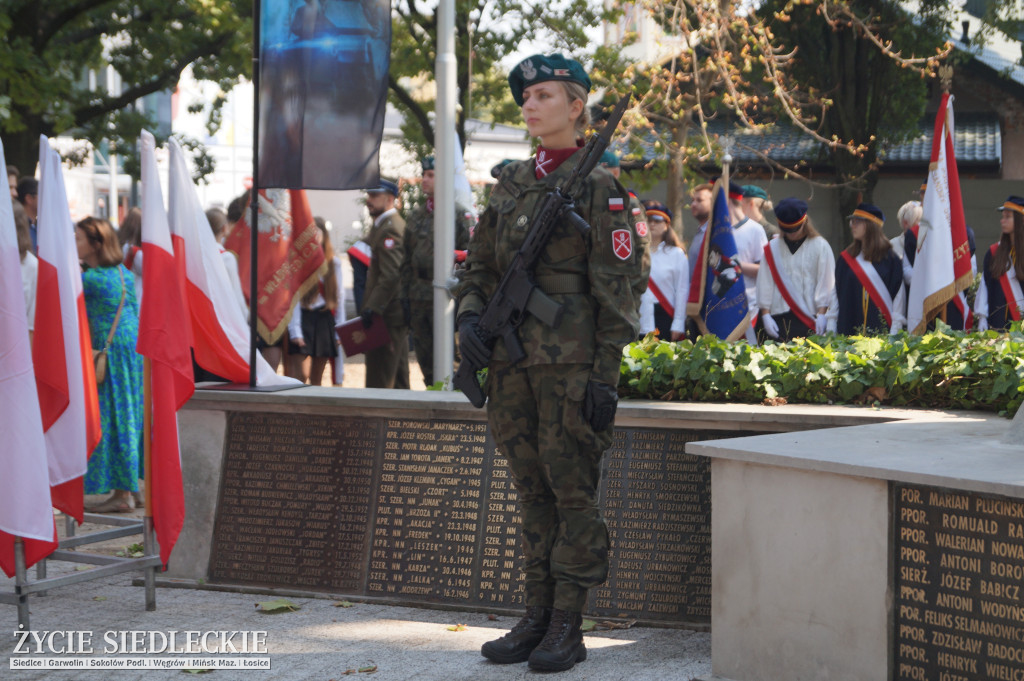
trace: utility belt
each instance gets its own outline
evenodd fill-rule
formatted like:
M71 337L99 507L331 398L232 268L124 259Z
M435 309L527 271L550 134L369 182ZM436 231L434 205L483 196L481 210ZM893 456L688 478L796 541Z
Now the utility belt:
M535 282L546 295L570 294L585 294L590 292L590 288L589 281L586 276L577 274L553 274L551 275L538 275Z

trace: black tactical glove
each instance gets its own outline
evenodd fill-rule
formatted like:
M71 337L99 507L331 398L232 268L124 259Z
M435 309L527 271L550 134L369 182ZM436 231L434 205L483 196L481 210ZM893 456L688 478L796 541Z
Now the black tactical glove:
M368 308L364 308L360 314L364 328L368 328L372 325L372 321L374 316L374 311Z
M491 350L483 340L478 329L479 315L474 313L466 313L459 319L459 333L460 351L464 361L468 361L476 371L488 366L491 358Z
M591 380L587 386L582 407L584 418L591 426L594 431L601 431L607 428L613 422L617 406L618 397L616 388L611 385Z
M409 299L405 298L401 298L400 302L403 314L403 320L405 325L409 326L411 322L411 307Z

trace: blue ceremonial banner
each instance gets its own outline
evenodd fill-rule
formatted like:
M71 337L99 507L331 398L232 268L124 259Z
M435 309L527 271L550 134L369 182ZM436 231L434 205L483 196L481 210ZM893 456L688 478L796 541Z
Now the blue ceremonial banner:
M750 326L752 312L748 308L747 299L734 236L726 189L720 180L715 183L712 200L712 211L691 282L687 314L695 320L702 334L711 333L730 342L743 337Z
M260 40L258 188L323 189L355 189L376 186L379 181L378 155L384 120L391 41L390 3L386 0L261 0Z

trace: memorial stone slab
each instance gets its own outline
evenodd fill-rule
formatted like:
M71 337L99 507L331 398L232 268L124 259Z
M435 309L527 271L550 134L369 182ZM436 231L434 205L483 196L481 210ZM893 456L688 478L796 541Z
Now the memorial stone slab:
M523 606L524 586L520 571L518 500L506 462L497 454L484 421L239 411L228 413L224 461L209 569L210 582L328 591L400 602L514 610ZM591 591L588 613L706 628L710 621L710 463L684 452L686 442L716 438L722 431L620 427L606 459L600 494L612 543L609 582Z

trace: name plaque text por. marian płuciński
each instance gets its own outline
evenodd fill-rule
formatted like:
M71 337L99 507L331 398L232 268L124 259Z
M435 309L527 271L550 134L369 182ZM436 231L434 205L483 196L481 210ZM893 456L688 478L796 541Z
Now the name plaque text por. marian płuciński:
M523 605L523 584L519 569L519 502L505 460L496 453L485 422L236 412L229 415L224 466L211 555L210 576L213 581L291 587L384 598L398 602L459 604L472 607L516 609ZM601 616L619 616L674 623L705 624L710 621L710 469L708 460L684 454L685 442L720 437L719 432L618 428L612 449L605 456L601 496L612 544L608 583L591 591L587 612Z
M895 501L894 536L896 615L893 679L922 681L997 680L1024 679L1024 600L1021 593L1024 582L1024 503L1016 499L930 487L894 484Z

